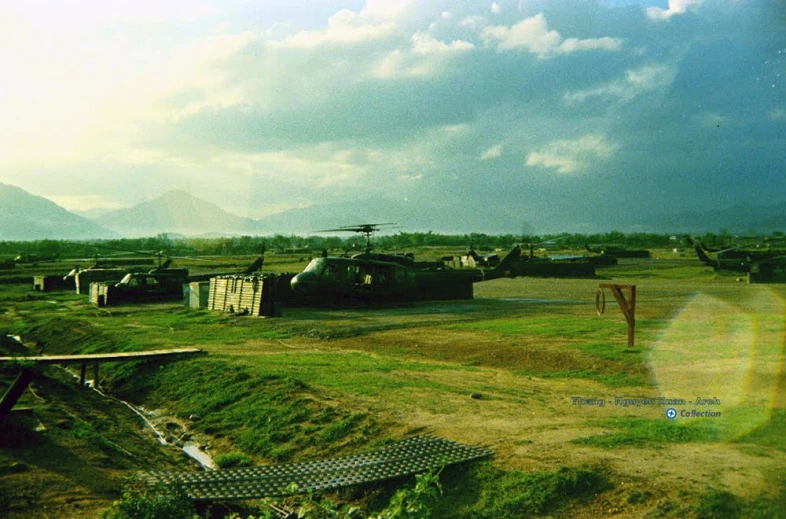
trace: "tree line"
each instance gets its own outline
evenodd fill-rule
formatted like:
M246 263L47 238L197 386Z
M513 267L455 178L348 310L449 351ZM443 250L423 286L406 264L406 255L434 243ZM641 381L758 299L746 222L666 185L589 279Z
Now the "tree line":
M153 255L161 252L168 255L195 256L206 255L219 256L259 254L264 247L267 253L311 253L326 249L332 251L345 251L362 250L365 245L365 237L361 235L341 236L301 236L291 235L219 237L208 238L186 237L171 237L165 233L153 237L112 239L84 241L58 240L47 239L35 241L0 241L0 256L14 256L21 253L43 256L80 257L107 256L139 253ZM617 230L605 233L587 234L552 234L523 236L510 234L495 235L480 233L458 234L439 234L431 232L401 232L394 234L373 235L373 245L376 250L395 251L428 247L474 248L479 251L511 248L515 243L555 249L582 249L586 246L616 246L639 249L671 247L678 245L680 238L667 234L645 233L624 233ZM732 240L731 236L710 234L698 237L710 246L724 240Z

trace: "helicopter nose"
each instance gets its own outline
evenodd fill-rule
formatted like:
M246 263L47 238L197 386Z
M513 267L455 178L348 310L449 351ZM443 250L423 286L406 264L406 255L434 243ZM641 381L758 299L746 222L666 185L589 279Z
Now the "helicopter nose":
M290 284L292 291L299 294L308 294L310 285L308 278L308 276L302 273L295 276L291 279Z

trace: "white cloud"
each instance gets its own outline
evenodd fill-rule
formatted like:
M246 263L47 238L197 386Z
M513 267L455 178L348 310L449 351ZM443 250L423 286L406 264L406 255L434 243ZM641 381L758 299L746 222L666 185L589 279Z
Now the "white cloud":
M600 50L617 51L621 49L623 41L617 38L605 37L600 38L583 39L569 38L562 42L557 49L557 53L566 54L578 51Z
M676 15L684 14L689 7L700 5L703 0L669 0L668 9L665 9L657 7L648 7L646 12L649 18L655 20L667 20Z
M438 40L425 33L415 33L411 39L411 47L409 51L395 50L390 52L374 67L372 72L375 77L382 79L388 79L402 77L422 77L435 76L444 70L451 57L474 50L474 44L460 40L455 40L448 44Z
M474 44L460 40L454 40L448 44L438 40L427 34L423 33L419 33L412 36L412 50L417 54L429 54L444 53L468 51L474 48Z
M365 17L347 9L343 9L328 19L328 26L325 30L302 31L279 41L271 41L269 45L276 47L306 49L312 49L325 45L353 45L383 39L392 34L396 27L394 21L385 21L381 23L368 23ZM380 16L385 12L372 10L371 15ZM395 13L386 13L392 16Z
M540 13L532 17L524 19L510 27L500 26L494 26L486 27L481 33L481 37L487 45L497 44L496 49L501 51L521 49L537 55L543 57L555 54L566 54L579 51L598 50L619 51L622 45L622 39L608 37L584 39L570 38L564 40L558 31L548 29L547 23L544 14Z
M483 152L480 157L480 160L489 160L499 158L502 154L503 148L502 144L497 144L492 146Z
M563 98L568 102L580 103L594 97L617 97L623 100L627 101L644 92L662 89L670 85L673 81L676 74L676 68L665 64L652 64L626 71L624 78L615 80L592 88L566 93Z
M544 15L541 13L532 17L520 21L509 28L504 26L493 26L485 28L481 35L487 43L497 41L497 50L523 49L536 54L544 55L553 52L558 46L562 39L557 31L549 31Z
M550 169L555 169L557 174L572 174L579 173L587 167L599 161L609 159L615 152L618 146L609 142L601 136L593 134L588 134L573 140L560 140L547 143L542 150L531 152L526 159L526 166L539 166Z
M501 12L501 7L497 2L493 2L491 5L491 12L495 14Z
M326 188L340 186L361 186L367 173L364 163L364 149L344 149L324 144L306 148L257 153L228 153L213 157L211 161L223 168L240 171L244 170L256 174L261 174L273 181L277 179L285 179L290 183L311 188Z
M55 2L53 9L30 13L12 13L0 7L0 39L0 68L4 73L0 94L0 163L31 161L41 164L56 164L125 153L129 138L143 121L160 123L174 120L210 106L227 106L242 102L244 97L236 85L225 85L225 76L217 65L236 54L257 38L250 32L227 34L215 29L202 37L184 36L179 24L193 23L213 11L196 8L188 17L174 9L151 9L150 1L139 6L133 3L118 5L117 10L65 9ZM165 99L190 92L190 101L173 108ZM171 35L159 42L147 24ZM15 28L13 32L6 30L11 22Z

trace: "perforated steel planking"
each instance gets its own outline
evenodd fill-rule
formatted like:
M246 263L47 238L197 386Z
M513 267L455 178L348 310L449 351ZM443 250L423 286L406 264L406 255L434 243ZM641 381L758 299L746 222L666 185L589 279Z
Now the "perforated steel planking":
M179 484L187 495L197 501L255 499L265 497L281 497L294 494L328 490L348 486L422 473L448 465L466 462L492 455L492 451L482 447L466 445L430 435L422 435L409 438L368 453L325 460L237 469L200 472L148 471L140 474L141 479L152 486L158 484L170 485Z

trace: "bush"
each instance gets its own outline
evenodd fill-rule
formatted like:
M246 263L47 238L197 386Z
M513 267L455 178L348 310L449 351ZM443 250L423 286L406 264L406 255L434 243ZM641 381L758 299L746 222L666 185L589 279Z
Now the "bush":
M192 501L179 485L167 486L161 484L151 487L142 482L136 481L131 481L123 493L122 499L114 502L110 508L101 515L105 519L191 519L198 517Z
M244 454L236 452L219 455L214 458L214 462L218 467L223 469L237 467L246 467L252 465L252 460Z

